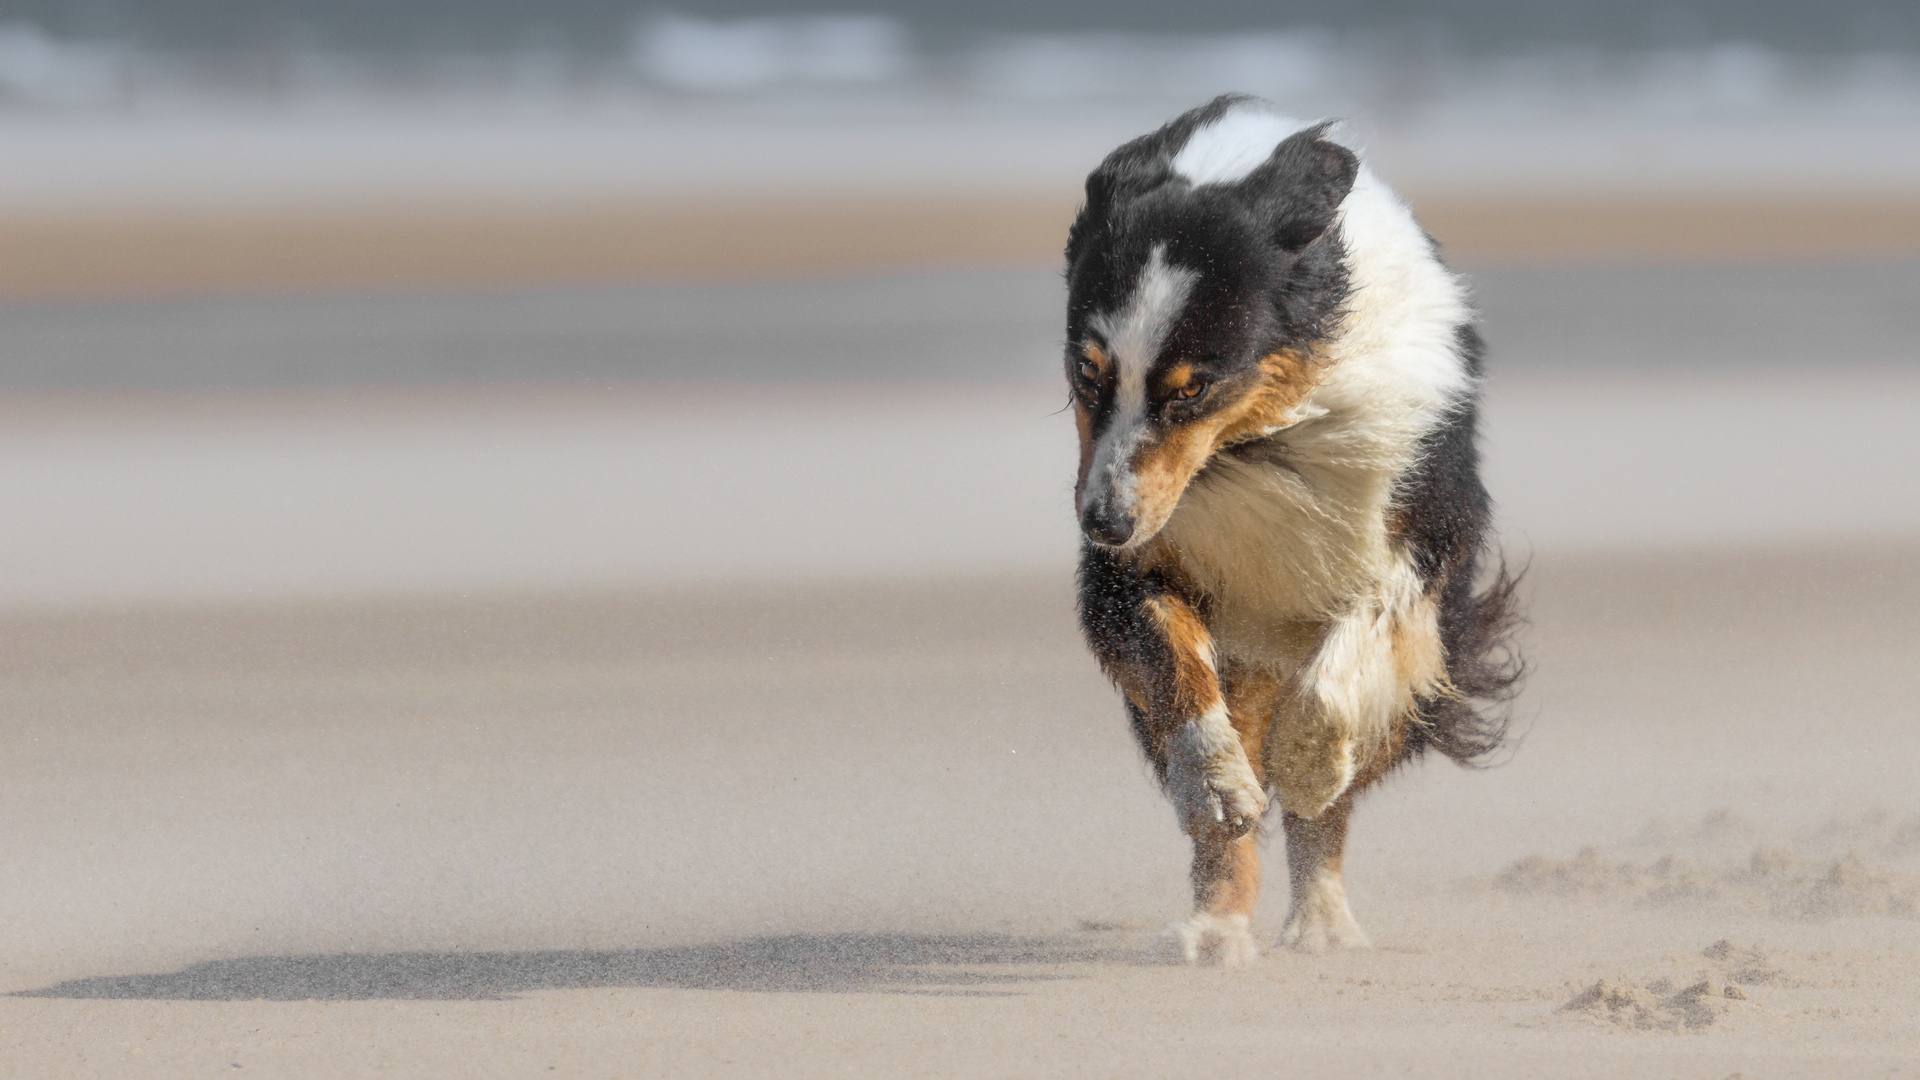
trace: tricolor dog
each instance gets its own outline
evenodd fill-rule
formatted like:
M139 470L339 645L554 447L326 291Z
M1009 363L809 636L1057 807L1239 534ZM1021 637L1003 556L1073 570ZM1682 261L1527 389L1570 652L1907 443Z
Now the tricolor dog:
M1086 202L1068 236L1067 368L1079 433L1080 615L1087 642L1124 697L1134 730L1194 846L1195 913L1168 932L1184 960L1241 963L1258 954L1249 926L1260 882L1258 836L1271 799L1281 806L1292 897L1281 942L1306 951L1368 943L1349 911L1340 871L1352 800L1389 771L1430 749L1466 764L1499 746L1520 668L1507 642L1514 619L1513 580L1481 560L1490 550L1488 497L1479 478L1475 430L1482 347L1463 286L1404 204L1325 125L1296 123L1255 99L1228 95L1116 149L1086 180Z

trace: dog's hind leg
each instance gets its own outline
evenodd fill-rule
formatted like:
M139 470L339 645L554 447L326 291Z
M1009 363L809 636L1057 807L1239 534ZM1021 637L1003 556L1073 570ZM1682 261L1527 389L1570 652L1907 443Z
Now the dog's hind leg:
M1194 915L1168 928L1167 941L1179 959L1189 963L1244 964L1256 959L1259 951L1251 932L1251 918L1261 883L1259 833L1219 829L1197 831L1192 837L1194 856L1191 875L1195 898ZM1229 667L1223 674L1223 694L1227 701L1230 721L1259 779L1264 784L1264 746L1280 691L1280 682L1268 673Z
M1370 943L1350 912L1342 878L1343 851L1354 796L1350 790L1317 816L1308 820L1288 811L1284 815L1291 897L1289 916L1280 939L1284 945L1303 952L1322 952L1334 948L1365 948Z

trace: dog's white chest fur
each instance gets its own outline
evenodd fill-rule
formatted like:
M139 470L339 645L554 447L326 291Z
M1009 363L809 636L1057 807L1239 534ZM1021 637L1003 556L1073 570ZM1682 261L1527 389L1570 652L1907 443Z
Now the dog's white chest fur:
M1282 444L1268 444L1258 456L1221 455L1190 487L1161 536L1177 553L1183 568L1213 601L1213 628L1218 646L1229 656L1266 665L1299 662L1299 625L1324 623L1391 568L1385 516L1393 478L1363 464L1309 461Z

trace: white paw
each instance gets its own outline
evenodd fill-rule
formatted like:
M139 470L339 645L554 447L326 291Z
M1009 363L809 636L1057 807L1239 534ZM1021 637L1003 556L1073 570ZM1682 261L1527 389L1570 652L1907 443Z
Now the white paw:
M1186 919L1168 926L1161 936L1162 948L1168 959L1175 963L1241 966L1251 963L1259 957L1259 949L1250 930L1250 921L1246 915L1217 916L1204 913L1196 913Z
M1189 722L1171 744L1168 765L1168 787L1184 831L1196 836L1218 829L1239 836L1255 828L1268 807L1268 798L1254 773L1237 737L1223 717L1208 716Z
M1370 942L1351 914L1343 888L1338 878L1331 875L1321 875L1296 899L1280 937L1280 944L1300 952L1321 953L1337 948L1370 948Z

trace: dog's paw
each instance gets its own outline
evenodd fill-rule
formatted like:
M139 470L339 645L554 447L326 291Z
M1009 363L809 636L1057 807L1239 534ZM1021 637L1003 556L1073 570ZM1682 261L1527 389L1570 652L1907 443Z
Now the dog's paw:
M1277 733L1269 750L1269 765L1284 809L1310 821L1319 816L1350 786L1356 771L1357 742L1329 725L1294 724Z
M1169 753L1168 786L1184 831L1195 836L1222 830L1237 837L1255 828L1266 811L1269 801L1232 729L1221 719L1212 724L1209 716L1190 722L1174 740ZM1224 735L1209 728L1225 728Z
M1349 912L1343 910L1336 915L1328 917L1307 914L1297 918L1291 918L1283 929L1280 939L1282 945L1295 951L1306 953L1323 953L1336 949L1364 949L1372 947L1370 941Z
M1337 878L1322 876L1296 899L1280 937L1280 944L1300 952L1317 953L1346 948L1370 948L1370 942L1352 915L1342 886Z
M1253 830L1265 814L1268 799L1244 762L1240 765L1245 777L1232 775L1228 769L1221 769L1222 775L1209 772L1175 784L1175 799L1184 831L1190 835L1221 831L1237 837Z
M1172 963L1241 966L1251 963L1259 957L1259 949L1251 932L1249 918L1244 915L1219 916L1203 913L1196 913L1187 919L1169 925L1161 935L1160 946L1165 959Z

